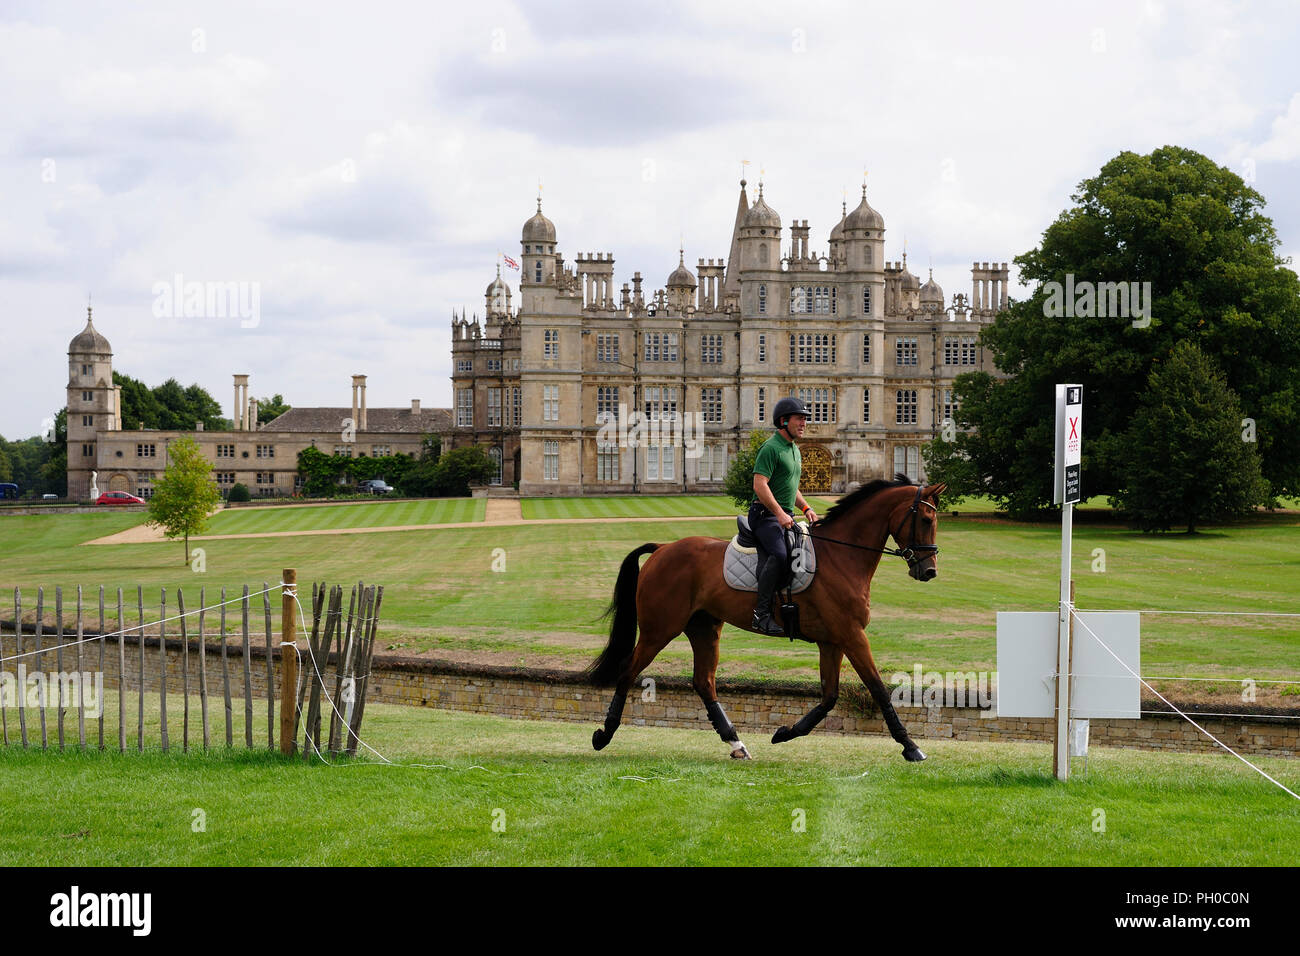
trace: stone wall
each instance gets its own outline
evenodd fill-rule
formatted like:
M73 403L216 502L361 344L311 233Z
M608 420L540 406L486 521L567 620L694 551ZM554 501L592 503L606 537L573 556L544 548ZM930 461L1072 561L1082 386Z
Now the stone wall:
M377 654L372 665L368 701L483 713L523 719L570 720L596 727L601 724L612 692L586 686L575 672L458 664L434 659ZM767 739L779 726L791 724L813 707L819 696L813 684L770 684L720 681L718 695L743 740ZM1053 732L1050 719L985 718L978 708L902 707L898 714L915 738L987 741L1049 741ZM1182 718L1145 716L1140 720L1092 719L1089 740L1093 745L1190 752L1221 752L1217 746ZM653 689L634 686L624 714L623 723L712 731L700 701L685 678L657 678ZM1244 713L1231 717L1197 718L1204 728L1240 753L1293 758L1300 754L1300 721ZM881 717L868 711L869 702L859 685L845 685L836 708L814 733L842 735L888 735ZM249 674L254 697L265 698L267 685L265 630L251 638ZM232 696L244 697L242 638L226 638ZM206 671L209 694L219 702L223 692L219 643L208 637ZM180 637L168 637L167 672L168 694L181 692L183 676ZM145 690L156 693L160 683L159 638L145 637ZM126 690L138 690L139 648L136 638L126 637ZM115 640L106 641L104 684L110 693L118 687L118 653ZM198 641L190 640L190 693L198 694ZM93 670L98 662L98 645L83 645L83 670ZM15 653L12 622L5 623L10 630L0 640L4 657ZM278 700L279 648L272 647L272 685ZM74 649L64 648L64 670L74 668ZM46 650L45 670L55 671L55 653ZM33 637L24 634L24 650L34 649ZM1142 701L1142 709L1162 707L1157 701ZM28 671L36 669L35 658L24 658ZM45 648L53 647L52 636L42 638ZM4 668L13 673L14 662L7 662Z

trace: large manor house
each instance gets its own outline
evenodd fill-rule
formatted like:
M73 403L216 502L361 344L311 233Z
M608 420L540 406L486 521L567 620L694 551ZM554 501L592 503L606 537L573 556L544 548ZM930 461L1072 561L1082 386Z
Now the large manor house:
M805 492L838 493L898 471L922 479L921 447L956 416L951 380L963 371L994 370L977 335L1008 302L1008 264L973 263L971 295L955 294L950 305L932 275L923 284L902 261L885 260L885 222L865 197L831 229L826 253L812 251L808 221L792 220L784 247L782 219L764 199L762 183L751 205L742 179L728 255L686 266L684 251L661 289L644 288L640 271L616 289L613 253L582 253L568 266L558 247L556 226L538 209L522 226L518 303L498 272L486 289L484 315L452 314L453 408L367 408L365 375L353 376L351 406L294 409L259 427L246 375L235 375L232 432L123 430L109 343L90 320L68 347L68 496L88 498L94 471L99 491L124 490L147 497L165 461L167 443L183 435L198 439L223 489L239 481L261 496L290 495L297 489L296 454L306 446L341 455L419 454L424 435L439 434L444 448L481 443L499 467L493 483L524 495L659 494L720 491L728 464L754 431L770 431L770 410L784 394L799 396L813 411L802 444Z

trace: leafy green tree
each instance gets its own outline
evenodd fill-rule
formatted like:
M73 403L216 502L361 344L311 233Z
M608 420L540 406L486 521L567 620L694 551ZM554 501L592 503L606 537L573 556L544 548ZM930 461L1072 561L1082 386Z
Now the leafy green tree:
M200 533L206 526L208 516L221 502L220 494L211 477L212 466L203 455L196 441L186 436L168 445L168 460L162 477L154 483L154 492L148 503L148 524L161 527L168 538L184 537L185 563L189 563L188 537Z
M1178 342L1167 359L1150 374L1147 388L1115 459L1124 476L1125 488L1112 497L1112 504L1131 517L1143 531L1169 530L1173 525L1184 525L1191 534L1199 523L1246 515L1267 498L1268 483L1262 478L1253 434L1239 401L1220 372L1194 343Z
M0 482L13 482L13 464L6 447L7 443L0 439Z
M121 407L122 429L150 429L192 431L200 420L208 430L224 430L231 423L221 415L221 406L207 391L196 384L184 388L173 378L152 389L144 383L115 370L113 377L114 383L121 387Z
M1272 221L1263 214L1264 198L1232 172L1190 149L1166 146L1144 156L1126 151L1105 164L1097 176L1082 182L1070 208L1045 230L1040 246L1016 258L1024 282L1037 286L1029 300L1013 303L981 336L1006 380L975 372L959 376L954 384L963 421L974 429L958 436L953 448L935 448L931 480L947 481L961 493L984 492L1016 513L1051 505L1055 382L1081 382L1084 387L1086 433L1082 481L1089 494L1114 495L1124 489L1124 445L1131 411L1140 403L1154 365L1180 341L1193 341L1219 368L1257 426L1259 455L1273 496L1300 492L1300 281L1277 253L1279 242ZM1053 317L1051 283L1065 283L1068 273L1077 282L1151 282L1150 318L1089 315Z
M756 430L751 433L748 444L740 450L730 463L724 482L724 489L739 508L747 508L754 496L753 487L753 473L755 460L759 450L773 432L762 430Z
M291 406L285 403L282 395L278 393L271 398L258 399L258 424L265 424L269 422L290 410Z

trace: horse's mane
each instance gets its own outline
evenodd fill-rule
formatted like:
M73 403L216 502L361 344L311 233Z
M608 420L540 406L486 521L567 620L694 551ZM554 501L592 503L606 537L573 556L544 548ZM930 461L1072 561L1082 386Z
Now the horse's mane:
M893 480L877 479L870 482L838 500L829 510L824 518L818 523L818 527L831 524L851 511L857 506L884 490L905 486L912 486L913 482L905 474L896 473Z

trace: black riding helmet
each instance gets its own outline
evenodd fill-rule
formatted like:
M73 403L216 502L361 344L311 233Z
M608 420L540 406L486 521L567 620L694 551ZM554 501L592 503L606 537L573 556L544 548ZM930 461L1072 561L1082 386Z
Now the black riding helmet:
M773 413L773 425L778 429L782 428L786 418L792 415L802 415L810 418L810 413L804 402L794 397L786 397L781 399L776 403Z

